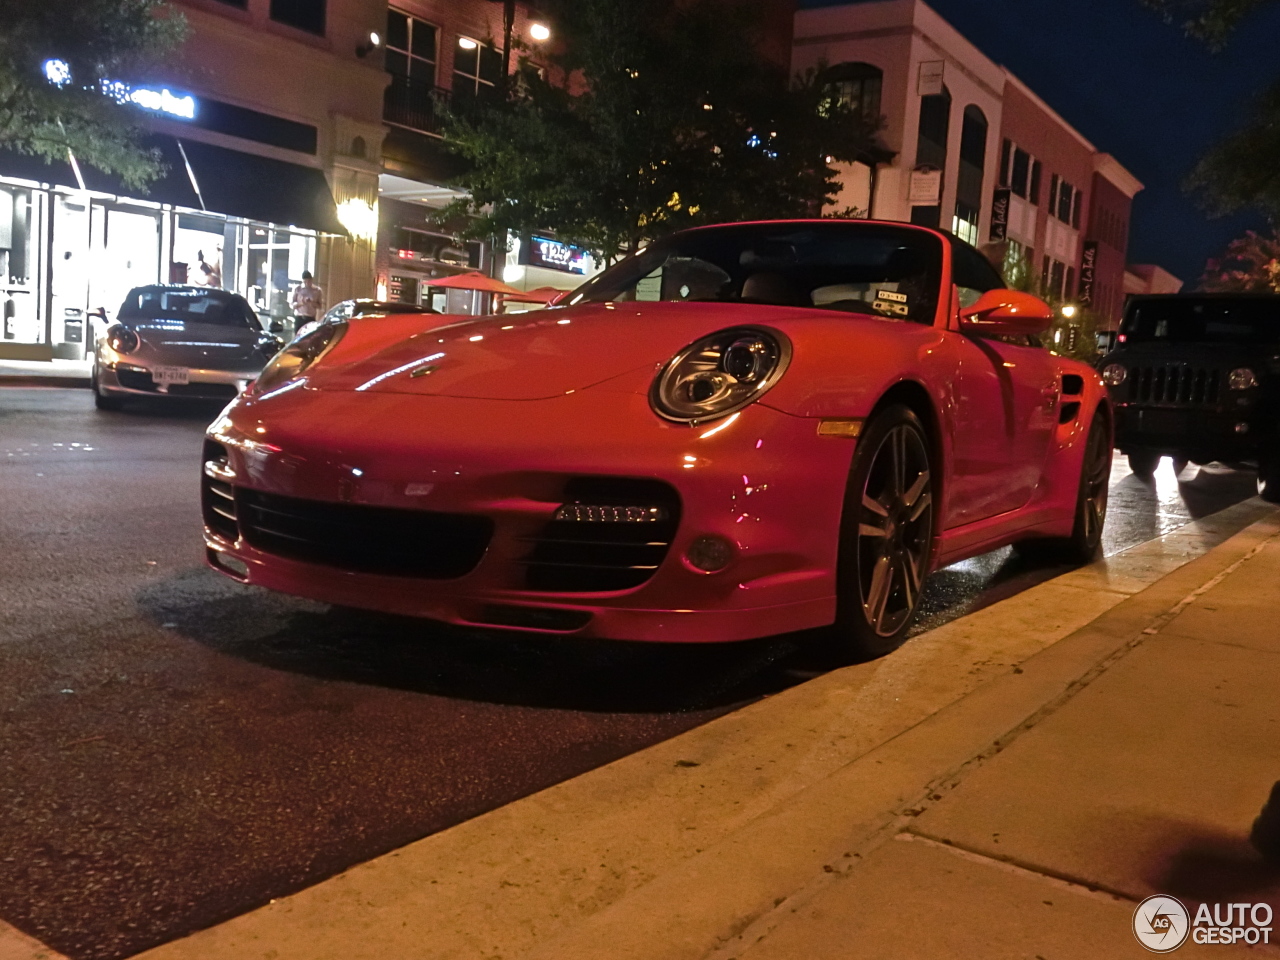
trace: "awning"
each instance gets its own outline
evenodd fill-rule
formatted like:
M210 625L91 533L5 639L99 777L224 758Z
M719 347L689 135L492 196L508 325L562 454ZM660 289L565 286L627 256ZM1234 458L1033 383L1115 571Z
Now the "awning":
M78 163L87 189L124 198L136 198L256 221L296 226L344 236L347 232L338 220L335 202L322 170L185 139L180 142L172 136L152 135L143 139L142 145L159 151L165 168L160 177L143 190L126 187L118 177L104 174L82 160ZM0 175L76 189L79 185L69 161L47 162L42 158L0 149ZM192 174L199 189L198 196L192 182Z
M208 211L251 220L302 227L345 236L347 232L338 220L335 202L323 172L318 169L184 139L182 143Z

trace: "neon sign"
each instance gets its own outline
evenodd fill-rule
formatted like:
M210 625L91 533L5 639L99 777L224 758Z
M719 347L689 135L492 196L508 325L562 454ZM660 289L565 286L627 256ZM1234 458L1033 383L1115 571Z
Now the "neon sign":
M196 117L197 101L192 95L175 93L165 87L157 88L141 86L132 86L121 81L104 79L99 82L99 88L102 94L122 104L130 103L149 112L159 113L179 119L192 120ZM42 71L48 83L62 89L72 81L70 66L65 60L53 58L43 62Z

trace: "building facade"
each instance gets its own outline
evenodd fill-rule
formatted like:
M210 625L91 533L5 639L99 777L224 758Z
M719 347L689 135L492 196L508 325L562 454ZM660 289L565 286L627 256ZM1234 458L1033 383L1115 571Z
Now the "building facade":
M879 139L894 156L890 163L841 165L842 190L832 207L864 216L942 227L983 249L1007 273L1025 271L1047 297L1091 307L1108 327L1119 322L1125 291L1125 268L1132 200L1143 185L1111 155L1101 152L1015 76L992 61L921 0L876 0L798 11L795 18L793 69L820 68L842 99L885 121Z
M384 73L380 56L370 57L370 33L384 28L385 7L360 0L176 0L191 27L184 46L144 76L109 78L110 92L139 113L148 130L147 144L160 152L167 171L145 191L133 191L72 157L57 164L10 154L0 155L0 253L5 315L0 357L35 359L84 357L89 338L87 311L100 308L112 316L130 286L158 282L193 282L220 286L244 294L264 318L283 321L290 313L289 298L303 271L313 271L331 299L373 294Z

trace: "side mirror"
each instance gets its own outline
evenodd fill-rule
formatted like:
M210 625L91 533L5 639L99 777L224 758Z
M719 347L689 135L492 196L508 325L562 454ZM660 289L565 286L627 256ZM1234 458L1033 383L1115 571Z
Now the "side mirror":
M1017 335L1036 335L1044 332L1053 322L1053 310L1041 299L1025 292L1003 289L984 292L975 304L960 311L960 327L962 331L978 334Z

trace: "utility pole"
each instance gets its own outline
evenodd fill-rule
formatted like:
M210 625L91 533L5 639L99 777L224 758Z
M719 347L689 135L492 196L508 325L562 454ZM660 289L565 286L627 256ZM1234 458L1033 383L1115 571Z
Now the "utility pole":
M503 0L504 5L503 14L503 45L502 64L503 74L502 83L505 90L509 81L511 54L512 37L516 8L515 0Z

